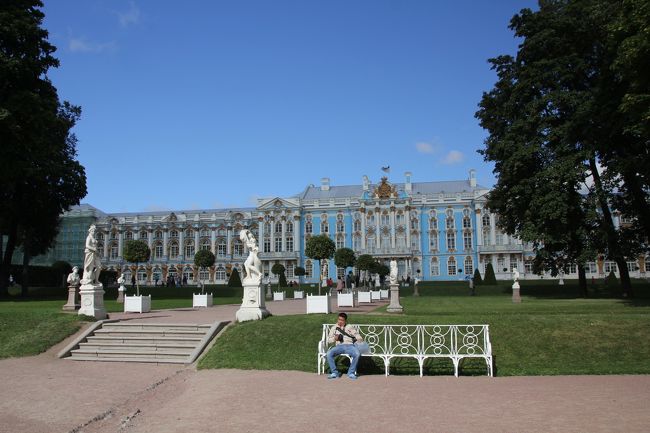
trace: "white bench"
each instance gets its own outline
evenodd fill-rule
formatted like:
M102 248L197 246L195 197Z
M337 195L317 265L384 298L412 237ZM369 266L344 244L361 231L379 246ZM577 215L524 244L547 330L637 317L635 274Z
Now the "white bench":
M429 358L448 358L453 362L455 376L458 377L462 361L467 358L482 358L486 363L488 376L493 377L493 359L488 325L369 325L361 324L352 326L358 331L370 348L370 352L361 356L376 357L383 359L386 377L389 375L389 369L391 358L413 358L418 362L420 370L420 376L423 377L423 368L425 360ZM319 375L325 372L326 355L328 350L332 345L327 342L329 331L334 324L323 324L321 339L318 344L318 352L317 359Z

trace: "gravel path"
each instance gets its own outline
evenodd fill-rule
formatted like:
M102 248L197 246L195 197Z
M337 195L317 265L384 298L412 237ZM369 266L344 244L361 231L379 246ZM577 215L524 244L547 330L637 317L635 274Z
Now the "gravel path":
M113 433L118 432L329 432L333 431L380 432L650 432L650 376L577 376L488 378L474 377L361 376L356 382L348 379L329 380L313 373L277 371L214 370L198 371L192 366L89 362L77 362L56 359L56 353L70 341L72 337L43 354L0 361L0 432L50 433L55 432ZM219 306L202 310L161 311L127 317L134 320L204 323L232 319L238 306ZM304 312L304 300L267 303L272 314L295 314Z

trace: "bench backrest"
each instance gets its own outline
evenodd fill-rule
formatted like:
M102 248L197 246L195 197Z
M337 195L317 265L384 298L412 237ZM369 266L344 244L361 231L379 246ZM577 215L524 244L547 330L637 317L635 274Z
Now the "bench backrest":
M456 356L472 356L491 355L491 345L489 337L489 325L375 325L357 324L352 326L358 331L370 347L370 354L401 355ZM329 331L334 324L323 324L321 341L326 342Z

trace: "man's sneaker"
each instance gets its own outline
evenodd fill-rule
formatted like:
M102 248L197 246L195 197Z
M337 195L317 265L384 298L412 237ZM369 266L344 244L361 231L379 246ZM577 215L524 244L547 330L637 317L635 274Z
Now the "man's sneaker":
M328 374L328 379L336 379L340 377L338 373L334 372L329 375Z
M350 373L352 374L348 374L348 378L355 380L358 378L354 373Z

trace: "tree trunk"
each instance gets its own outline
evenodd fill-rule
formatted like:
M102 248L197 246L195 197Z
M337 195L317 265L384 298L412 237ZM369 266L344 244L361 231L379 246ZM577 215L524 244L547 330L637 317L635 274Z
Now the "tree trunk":
M17 233L17 227L14 223L10 228L9 232L7 234L7 243L2 260L0 263L0 297L8 297L8 280L11 268L11 262L16 245Z
M586 274L585 269L583 264L578 264L579 287L579 293L581 297L586 298L588 297Z
M589 161L597 197L601 210L603 227L606 233L608 249L609 249L608 256L614 260L619 267L623 296L628 297L632 297L632 292L631 283L625 259L620 249L617 233L613 221L609 205L604 192L600 176L598 172L595 157L591 157Z
M635 216L644 232L645 236L650 237L650 206L646 197L647 195L638 179L636 173L624 173L623 176L625 186L629 192L629 198L631 201L632 207L638 212L636 215L627 215L631 217Z
M29 268L30 256L28 252L27 253L28 245L26 244L24 245L25 251L23 254L22 272L21 293L21 298L28 298L29 280Z

